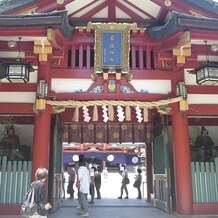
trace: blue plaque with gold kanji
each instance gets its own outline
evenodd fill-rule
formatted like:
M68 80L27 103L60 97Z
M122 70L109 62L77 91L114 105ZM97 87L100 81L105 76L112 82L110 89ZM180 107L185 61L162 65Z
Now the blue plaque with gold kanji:
M121 67L122 65L122 56L123 36L122 37L123 32L121 31L102 31L102 54L101 52L102 58L101 57L102 63L102 67Z
M127 78L131 80L131 75L129 67L130 40L130 30L137 28L136 23L129 24L127 23L93 23L89 22L87 26L88 28L92 28L95 30L94 61L94 73L91 77L95 79L97 74L108 73L113 73L118 72L122 74L127 74Z

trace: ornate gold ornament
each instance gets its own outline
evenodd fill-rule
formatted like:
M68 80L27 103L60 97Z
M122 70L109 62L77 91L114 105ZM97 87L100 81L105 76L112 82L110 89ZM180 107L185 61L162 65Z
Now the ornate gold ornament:
M114 80L109 80L108 83L108 88L109 92L113 92L111 93L115 92L116 88L116 84Z

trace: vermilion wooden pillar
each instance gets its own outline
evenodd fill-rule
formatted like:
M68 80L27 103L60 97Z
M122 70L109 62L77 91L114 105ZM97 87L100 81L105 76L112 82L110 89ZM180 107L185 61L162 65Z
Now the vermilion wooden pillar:
M151 199L151 193L153 193L153 182L152 165L152 145L151 143L147 143L146 146L146 172L147 188L147 201L150 201Z
M46 109L38 112L39 113L35 115L34 126L33 146L32 157L32 163L33 161L32 170L32 179L35 179L35 172L38 167L44 167L48 169L49 169L49 159L50 143L51 113L51 107L48 105L46 105ZM49 85L50 83L48 79L49 65L45 62L40 62L38 68L38 80L45 80Z
M193 214L193 209L192 186L191 174L190 157L189 135L188 130L188 121L186 112L180 112L179 109L178 103L174 103L172 107L173 107L172 122L173 146L174 154L174 162L176 189L176 210L178 214L182 214L187 215Z
M44 167L48 169L49 167L49 159L50 139L50 132L51 118L50 107L46 106L46 109L40 112L35 117L34 131L34 135L33 139L34 139L33 145L32 158L32 164L33 162L32 169L32 179L36 178L34 176L35 172L38 167Z

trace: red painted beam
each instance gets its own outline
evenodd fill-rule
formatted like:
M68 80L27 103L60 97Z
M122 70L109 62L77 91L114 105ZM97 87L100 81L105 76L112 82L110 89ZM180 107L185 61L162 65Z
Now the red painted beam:
M210 45L205 46L207 45L203 44L204 45L198 45L192 44L191 47L191 52L193 56L193 54L196 55L202 55L206 56L207 55L205 54L210 55L216 56L218 54L211 52L210 47Z
M195 39L206 40L204 39L211 40L217 40L217 31L209 31L195 30L191 30L191 39Z
M25 28L25 27L21 29L19 28L10 28L10 29L8 28L0 29L0 32L1 36L7 36L20 37L22 34L23 38L25 36L39 36L46 37L47 35L47 28L43 27L45 28L36 27L32 28Z
M190 116L218 116L218 105L214 104L208 104L210 105L206 104L191 104L190 106L189 104L189 109L187 113L189 117Z
M190 126L218 126L218 118L210 117L212 118L203 118L199 117L193 118L190 117L188 120L189 127Z
M18 37L14 37L14 41L15 39L19 45L18 44L16 48L12 49L9 48L7 43L9 42L7 41L2 41L0 47L2 51L10 51L10 52L14 51L18 51L20 45L20 47L21 51L26 50L33 50L33 41L24 41L26 42L22 41L18 42Z
M172 70L131 70L131 72L133 75L133 79L151 79L168 80L172 80L174 74Z
M0 86L0 91L9 92L36 92L37 88L37 84L31 83L1 83Z
M187 89L188 94L218 94L218 86L212 86L196 85L189 85L188 84Z
M34 114L33 108L33 104L29 103L0 103L0 113L3 114L24 114L29 115L27 114L31 115Z
M111 20L115 20L116 16L116 1L112 0L108 1L108 19Z
M68 69L64 68L66 69L52 69L50 70L50 74L51 78L90 78L93 71L93 69L88 70L86 69L80 70L82 69ZM159 70L131 70L131 72L133 75L133 79L162 79L169 80L173 79L173 71L169 70L163 70L165 71Z

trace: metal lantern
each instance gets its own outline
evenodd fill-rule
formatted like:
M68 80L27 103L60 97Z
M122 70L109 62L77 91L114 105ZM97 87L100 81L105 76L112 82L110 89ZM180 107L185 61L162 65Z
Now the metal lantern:
M27 83L29 80L29 72L30 72L34 71L33 67L29 64L31 63L21 62L7 62L6 64L5 62L6 68L6 73L5 75L7 79L11 82L22 82Z
M191 72L189 73L196 74L196 80L197 84L202 85L202 84L207 85L213 85L217 83L218 81L218 64L212 63L208 61L205 64L198 67L193 70L189 71Z
M47 96L48 92L48 85L45 80L39 80L38 84L37 85L37 98L40 99L42 98L43 99Z
M176 87L176 95L178 96L182 96L185 101L187 98L187 88L185 83L183 82L179 82Z

